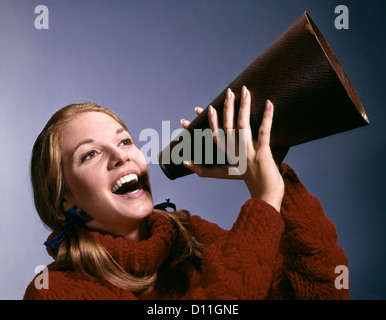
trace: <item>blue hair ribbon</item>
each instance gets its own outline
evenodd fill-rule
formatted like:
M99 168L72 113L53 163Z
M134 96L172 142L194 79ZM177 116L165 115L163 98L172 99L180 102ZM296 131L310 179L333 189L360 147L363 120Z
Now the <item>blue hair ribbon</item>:
M57 254L61 243L68 233L71 230L75 228L82 228L85 226L83 217L73 208L72 208L65 212L65 217L66 225L64 229L56 236L52 239L43 243L45 246L51 249L51 250L56 256ZM165 209L170 208L176 211L176 206L174 203L170 202L170 198L165 201L154 206L155 209L167 210Z
M174 203L170 202L170 198L164 200L166 200L166 202L163 202L154 206L154 209L159 209L167 211L166 208L170 208L174 210L175 212L176 210L176 205Z
M57 255L59 247L61 243L70 230L71 230L75 228L80 228L84 227L84 220L82 216L73 208L72 208L65 212L65 217L66 225L64 229L55 237L52 239L48 241L44 242L44 245L50 248L55 255Z

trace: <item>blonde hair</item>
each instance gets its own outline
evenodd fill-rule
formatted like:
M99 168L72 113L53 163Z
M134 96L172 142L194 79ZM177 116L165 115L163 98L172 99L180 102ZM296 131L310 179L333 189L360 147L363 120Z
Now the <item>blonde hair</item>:
M177 245L173 250L169 263L156 273L139 276L133 275L127 272L116 262L102 245L87 229L77 228L71 230L61 242L56 259L58 266L62 268L73 268L89 278L106 282L118 287L129 290L139 296L145 294L153 289L157 281L161 283L166 279L174 279L174 283L168 283L182 293L187 289L190 277L200 269L202 254L205 249L205 245L199 242L192 232L190 226L190 213L185 210L170 212L154 209L154 211L166 217L174 226L177 236ZM59 142L62 131L69 122L80 114L86 112L102 112L110 116L127 130L126 125L110 110L92 103L85 103L81 104L71 104L57 111L50 119L39 135L33 147L31 162L31 178L35 207L44 225L51 230L59 232L65 227L65 218L62 204L65 191L65 183L62 170L62 160ZM179 277L167 277L171 273Z

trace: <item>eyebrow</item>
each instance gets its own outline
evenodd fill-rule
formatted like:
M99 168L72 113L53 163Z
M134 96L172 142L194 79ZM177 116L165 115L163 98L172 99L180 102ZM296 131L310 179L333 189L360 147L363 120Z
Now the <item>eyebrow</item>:
M73 156L78 148L85 144L89 144L94 142L94 140L92 139L88 139L86 140L85 140L81 142L78 144L77 145L74 149L72 153L72 157Z
M74 149L72 153L72 157L74 155L77 149L81 146L85 144L89 144L94 142L94 140L92 139L87 139L83 141L77 144L77 145ZM123 131L127 131L122 127L117 129L116 134L117 135L123 132Z

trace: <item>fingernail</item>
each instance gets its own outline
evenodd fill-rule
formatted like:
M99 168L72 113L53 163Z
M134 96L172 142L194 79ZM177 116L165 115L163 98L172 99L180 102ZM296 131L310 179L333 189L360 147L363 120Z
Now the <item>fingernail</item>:
M187 166L192 166L192 162L187 160L186 160L182 162L184 163L183 164Z
M209 105L209 112L212 116L214 112L212 105Z
M247 90L246 86L243 86L242 89L242 97L245 98L247 94Z
M227 90L226 98L229 99L231 99L232 95L232 91L229 87Z
M269 100L267 100L266 103L266 109L268 110L272 108L272 106L273 106L271 101Z
M180 122L182 126L185 121L185 119L181 119Z

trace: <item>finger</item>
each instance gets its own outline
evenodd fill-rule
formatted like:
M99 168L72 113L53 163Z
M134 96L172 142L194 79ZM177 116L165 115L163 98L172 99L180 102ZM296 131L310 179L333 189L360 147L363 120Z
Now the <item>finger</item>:
M219 128L219 122L217 110L215 109L210 105L208 108L209 125L212 132L213 139L215 143L218 147L224 151L225 151L225 140L223 132L224 131Z
M189 126L190 122L190 121L183 119L180 120L180 121L183 128L185 129Z
M249 90L244 86L242 88L239 113L238 122L238 128L241 129L250 129L250 116L251 102L251 98Z
M218 117L217 110L213 108L214 107L210 105L208 108L208 112L209 124L211 131L213 132L217 130L218 130L219 126L219 121Z
M204 109L200 107L195 107L195 109L196 115L197 115L201 114Z
M225 132L226 133L228 129L234 129L234 104L235 96L231 89L229 88L228 87L226 94L226 99L224 103L223 116L223 128Z
M253 144L251 128L250 124L251 102L251 96L250 91L245 87L247 86L243 86L241 96L240 106L238 120L238 129L246 130L245 131L245 135L242 136L246 139L246 144L247 148L253 148Z
M258 140L258 147L266 147L270 145L270 134L273 120L274 108L273 103L269 100L267 100L264 112L262 121L259 129Z

